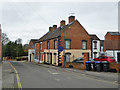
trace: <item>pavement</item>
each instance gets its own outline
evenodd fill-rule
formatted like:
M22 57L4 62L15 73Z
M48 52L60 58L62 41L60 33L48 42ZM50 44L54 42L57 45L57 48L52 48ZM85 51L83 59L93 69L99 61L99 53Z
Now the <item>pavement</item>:
M50 68L58 70L65 71L69 72L82 74L82 75L97 79L100 79L110 81L117 83L118 83L118 82L119 76L118 78L119 73L113 72L100 72L92 71L80 70L72 68L64 68L56 66L48 65L44 64L40 64L33 62L32 63L34 64L48 68ZM32 62L28 62L26 63L30 63Z
M17 87L16 84L16 77L14 71L10 65L9 63L10 62L4 61L2 65L2 87L3 89L8 88L16 88Z
M2 63L0 63L0 90L2 89Z

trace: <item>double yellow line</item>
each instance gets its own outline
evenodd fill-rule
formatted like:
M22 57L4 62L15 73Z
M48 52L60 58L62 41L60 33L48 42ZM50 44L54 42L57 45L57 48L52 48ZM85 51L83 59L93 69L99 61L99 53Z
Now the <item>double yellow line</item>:
M17 82L19 90L22 90L22 88L19 76L17 71L13 65L9 62L10 65L14 70L16 74Z

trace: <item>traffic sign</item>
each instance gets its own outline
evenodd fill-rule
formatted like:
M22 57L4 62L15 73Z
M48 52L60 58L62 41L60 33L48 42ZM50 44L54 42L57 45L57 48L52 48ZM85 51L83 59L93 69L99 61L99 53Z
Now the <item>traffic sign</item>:
M62 46L59 46L58 49L58 51L62 52L64 49Z

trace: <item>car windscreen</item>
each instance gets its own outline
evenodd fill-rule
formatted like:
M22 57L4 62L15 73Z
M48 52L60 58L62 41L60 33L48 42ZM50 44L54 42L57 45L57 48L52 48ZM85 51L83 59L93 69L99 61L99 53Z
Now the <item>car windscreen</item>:
M110 57L110 59L116 59L114 57Z

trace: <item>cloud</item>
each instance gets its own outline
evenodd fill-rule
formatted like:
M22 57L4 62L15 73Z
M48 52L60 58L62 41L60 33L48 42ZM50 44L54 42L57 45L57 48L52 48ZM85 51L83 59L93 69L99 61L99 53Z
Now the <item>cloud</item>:
M11 40L15 40L18 38L22 38L24 44L29 40L33 38L39 38L47 32L49 27L55 24L60 25L60 21L64 19L68 24L68 17L70 14L71 13L75 13L76 19L80 20L79 21L89 33L93 33L97 34L100 38L100 39L104 39L104 36L107 31L118 30L118 3L116 2L89 2L67 3L60 3L38 2L8 2L2 4L2 26L3 32L7 33Z

